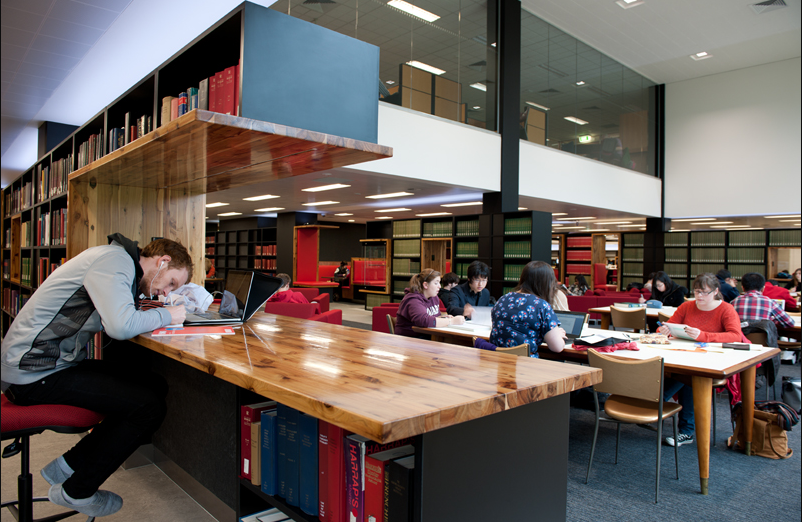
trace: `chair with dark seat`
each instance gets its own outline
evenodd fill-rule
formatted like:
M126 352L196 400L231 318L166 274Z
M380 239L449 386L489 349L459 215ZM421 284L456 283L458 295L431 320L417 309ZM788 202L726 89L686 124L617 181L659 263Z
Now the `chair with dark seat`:
M671 317L671 315L660 311L659 310L657 314L659 322L663 323L667 322Z
M594 456L600 418L598 392L611 393L604 404L604 411L617 425L616 454L615 461L617 465L621 423L636 424L646 424L657 423L657 439L655 493L655 503L658 503L661 456L662 430L663 420L672 417L675 441L677 437L677 415L682 408L679 404L663 401L664 379L664 365L662 357L656 357L644 360L624 360L604 355L590 349L588 353L589 366L603 369L603 382L593 386L595 410L595 427L586 480L588 482ZM678 480L678 451L674 445L676 474Z
M87 431L99 423L104 418L100 414L81 408L63 405L51 405L19 406L9 401L4 394L0 398L2 440L16 439L2 451L2 458L9 458L21 452L21 472L18 478L18 500L3 502L0 508L6 507L19 522L54 522L80 513L73 511L66 512L39 519L33 519L33 502L50 501L47 497L33 497L33 478L29 468L30 462L30 437L49 430L59 433L76 434ZM93 521L95 517L88 517L87 522Z
M750 333L744 334L751 343L763 346L767 346L768 342L768 335L764 332L752 332ZM756 370L756 375L763 375L765 379L766 399L767 402L769 399L769 378L768 371L769 365L766 363L760 365ZM775 393L775 401L776 399L776 391Z
M616 328L632 328L636 333L640 333L641 331L646 329L646 308L642 307L625 309L612 306L610 307L611 319L611 325Z

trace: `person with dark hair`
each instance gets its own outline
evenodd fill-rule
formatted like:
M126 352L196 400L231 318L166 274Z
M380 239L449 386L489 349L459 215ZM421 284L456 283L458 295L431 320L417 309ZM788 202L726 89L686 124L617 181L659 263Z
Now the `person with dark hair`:
M720 291L725 302L730 303L740 295L735 286L738 284L732 285L731 283L736 281L732 277L731 272L725 269L721 269L716 274L720 284Z
M490 295L489 291L485 288L490 274L490 268L484 263L480 261L474 261L469 265L467 273L468 281L453 288L449 297L449 301L446 305L448 314L456 316L460 315L466 318L470 318L474 306L491 306L495 303L495 299Z
M413 326L424 327L441 327L464 324L465 320L463 316L452 316L440 317L440 311L438 293L440 289L440 273L428 267L420 273L412 276L409 287L405 291L405 295L399 306L396 319L395 334L404 336L425 338L428 337L416 334L412 328Z
M791 281L785 285L785 288L791 291L799 293L802 292L802 268L798 268L793 272Z
M583 275L576 275L574 280L574 284L568 287L568 291L570 295L577 296L581 296L588 292L589 288L590 289Z
M792 308L796 306L797 302L795 298L790 295L790 291L780 286L775 285L770 281L767 280L764 287L763 295L771 299L784 300L786 308Z
M448 272L441 278L441 288L438 294L438 296L444 306L447 306L450 301L451 295L451 290L459 284L459 276L453 272Z
M276 277L282 280L282 285L277 292L268 299L268 302L295 303L308 304L309 302L305 296L301 293L290 290L291 280L291 276L285 273L277 273Z
M154 295L165 296L191 279L193 272L192 258L184 245L168 239L155 240L142 249L133 241L119 234L108 235L109 245L88 248L62 265L46 279L19 312L3 339L1 356L2 374L0 388L11 402L25 406L52 404L76 406L103 414L106 418L66 453L48 464L40 472L51 486L48 495L51 502L91 516L107 516L122 508L122 497L99 488L124 461L159 428L166 415L167 382L157 374L108 360L87 359L86 343L102 330L112 339L123 340L173 324L183 323L186 313L183 306L167 306L141 310L140 299Z
M334 296L334 301L339 301L342 297L342 289L348 282L350 278L350 271L346 261L341 261L340 265L334 272L334 281L338 283L338 287L335 289Z
M642 286L642 288L649 291L650 292L652 292L653 286L653 282L656 275L656 272L652 272L647 276L646 280Z
M695 300L682 303L667 322L685 325L685 334L699 342L713 342L718 343L742 341L741 320L733 307L722 300L718 279L712 272L698 275L693 284ZM672 437L667 437L666 441L670 446L692 443L694 439L695 421L692 387L669 377L664 384L664 401L670 400L675 394L679 394L679 402L683 407L679 414L679 433L676 440ZM670 329L662 324L658 329L658 333L670 336ZM657 281L661 280L656 276Z
M492 328L489 340L493 345L509 347L528 343L531 357L538 357L537 350L544 340L552 352L561 352L564 347L565 330L561 326L550 304L556 291L554 272L550 265L541 261L532 261L527 264L522 271L518 285L511 291L501 297L492 309Z
M746 294L737 298L731 303L735 309L742 321L748 321L771 320L779 327L793 328L794 320L773 300L766 297L762 294L766 282L764 277L758 273L751 272L744 275L740 281Z
M654 275L651 299L660 301L663 305L668 306L677 307L685 302L684 298L688 293L688 289L675 283L664 271L658 271Z
M567 298L567 289L564 285L559 283L555 277L554 284L555 288L554 288L552 301L551 302L552 309L556 311L569 311L569 306Z

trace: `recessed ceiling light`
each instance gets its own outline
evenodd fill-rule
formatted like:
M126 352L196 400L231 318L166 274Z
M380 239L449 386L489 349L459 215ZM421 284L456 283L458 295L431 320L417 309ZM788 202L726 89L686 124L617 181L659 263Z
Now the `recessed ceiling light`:
M389 216L381 216L379 217L375 218L377 219L393 219L393 217Z
M218 207L230 205L228 203L218 202L214 203L206 204L206 208L209 208Z
M749 225L710 225L711 228L744 228L749 227Z
M528 210L528 208L526 207L518 207L518 210L521 211Z
M567 213L552 213L552 216L558 216L567 215ZM520 211L520 208L519 209Z
M530 101L525 101L526 104L539 109L546 111L550 110L550 108L544 106Z
M394 212L411 211L411 209L407 208L395 208L391 209L381 209L374 211L377 212Z
M778 215L776 216L764 216L764 218L769 219L788 218L796 218L798 219L802 216L798 215Z
M349 219L348 222L355 222L355 220L353 219Z
M475 110L478 110L482 108L479 106L473 106L474 111Z
M487 88L486 85L479 82L474 83L470 84L470 87L486 92Z
M631 225L619 225L619 228L638 227L645 227L645 225L643 224L633 224Z
M641 5L646 2L643 0L617 0L615 3L624 9L627 9Z
M416 217L426 217L439 216L452 215L452 213L448 212L439 212L435 213L417 214L416 213Z
M585 220L589 220L598 219L595 217L567 217L563 218L559 218L558 221L574 221Z
M691 230L687 229L671 229L670 232L688 232Z
M440 206L445 207L453 207L472 206L481 205L484 203L481 201L474 201L472 202L455 203L447 204L443 204Z
M266 195L257 196L253 197L243 198L244 201L258 201L268 199L279 198L280 196L268 194L264 194Z
M313 192L317 192L330 190L350 187L351 185L336 183L338 184L333 184L321 186L302 189L302 191Z
M591 232L607 232L611 230L607 229L589 229L586 231Z
M682 219L673 219L670 221L675 222L681 222L700 221L714 221L717 219L715 218L684 218Z
M736 230L764 230L764 228L758 227L748 227L744 228L739 228Z
M576 82L576 85L579 86L585 85L585 82L580 80L581 81Z
M602 225L617 225L630 224L633 222L629 221L622 221L618 222L598 222L595 224Z
M380 199L398 197L404 196L415 195L410 192L396 192L394 193L378 194L365 197L368 199Z
M274 212L279 211L285 209L282 207L269 207L267 208L255 209L254 212Z
M319 202L315 202L305 203L301 205L308 206L321 206L326 205L337 204L340 202L336 201L321 201Z
M697 61L709 58L713 56L707 52L703 51L702 52L696 53L692 55L690 55L690 58Z
M779 220L779 222L795 222L799 221L799 218L795 219L787 219Z
M731 224L734 222L728 221L716 221L715 223L705 222L692 222L689 224L694 225L716 225Z
M389 85L391 85L395 84L395 81L393 80L387 80L385 83Z
M230 212L226 213L222 213L216 215L223 217L226 216L230 216L241 215L241 213L237 212Z
M575 123L581 125L585 125L590 123L586 121L572 116L565 116L564 119Z
M406 62L406 64L431 73L436 75L440 75L446 72L446 71L418 61L413 60Z
M402 0L390 0L387 4L388 6L393 7L428 22L433 22L440 18L440 16L408 3Z
M354 214L350 213L338 213L334 215L337 216L350 216Z
M564 227L560 228L560 230L577 229L585 229L585 227L583 226L576 226L572 227Z

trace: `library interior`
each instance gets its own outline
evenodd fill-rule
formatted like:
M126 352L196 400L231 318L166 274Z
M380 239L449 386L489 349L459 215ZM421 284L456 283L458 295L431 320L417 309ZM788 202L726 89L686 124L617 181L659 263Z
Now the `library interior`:
M3 460L1 522L64 513L122 521L329 522L530 520L749 519L766 512L794 521L802 510L800 412L800 267L802 263L801 3L609 1L450 0L201 0L181 22L167 12L187 12L186 5L148 0L12 2L3 2L1 294ZM123 368L141 388L151 377L170 386L157 400L165 415L96 481L90 446L102 447L122 413L60 394L59 376L88 367ZM197 319L217 310L234 314L216 325ZM55 392L39 401L46 380Z

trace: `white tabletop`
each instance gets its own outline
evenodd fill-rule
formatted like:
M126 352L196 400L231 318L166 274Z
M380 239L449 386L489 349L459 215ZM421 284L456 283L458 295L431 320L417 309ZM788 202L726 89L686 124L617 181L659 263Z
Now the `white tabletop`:
M661 308L646 308L647 317L648 316L658 317L658 312L662 312L663 314L671 316L676 311L676 307L665 306ZM603 307L593 307L591 313L604 312L609 312L611 307L609 306L605 306ZM627 307L626 310L635 309L638 307Z

